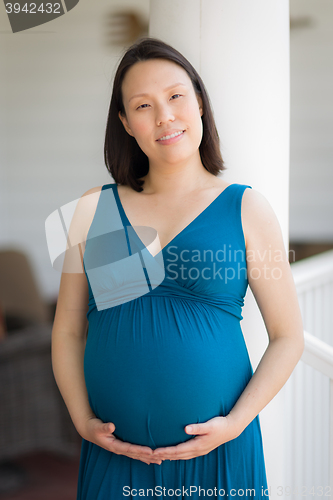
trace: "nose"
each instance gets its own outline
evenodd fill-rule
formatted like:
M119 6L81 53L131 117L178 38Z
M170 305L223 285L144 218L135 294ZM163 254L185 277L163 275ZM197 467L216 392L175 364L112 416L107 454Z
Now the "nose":
M160 104L160 105L156 107L156 121L157 125L168 122L169 121L174 121L175 118L173 112L171 108L168 104Z

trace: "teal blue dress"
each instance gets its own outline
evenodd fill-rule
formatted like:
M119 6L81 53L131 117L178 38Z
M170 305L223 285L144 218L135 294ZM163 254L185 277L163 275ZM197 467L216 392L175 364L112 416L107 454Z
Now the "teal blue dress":
M83 261L89 289L88 330L84 359L84 374L90 404L95 415L103 421L115 423L115 436L124 441L155 448L175 445L194 438L183 430L189 423L203 423L217 416L225 416L230 412L253 375L253 371L241 327L243 300L248 286L244 237L241 219L242 196L248 185L230 184L186 227L155 255L147 248L157 235L153 228L132 227L121 204L116 184L107 184L102 187L93 221L88 232ZM171 498L203 499L205 493L208 498L268 498L266 474L260 423L258 415L238 437L217 447L206 455L187 460L163 461L161 465L151 464L113 453L82 438L77 500L119 500L125 498Z

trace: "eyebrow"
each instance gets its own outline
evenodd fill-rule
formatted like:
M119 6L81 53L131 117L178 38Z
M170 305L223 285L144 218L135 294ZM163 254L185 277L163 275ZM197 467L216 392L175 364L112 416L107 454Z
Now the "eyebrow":
M171 89L181 85L182 86L186 86L186 85L180 82L173 84L165 89L164 88L164 92L165 92ZM140 93L142 94L137 94L132 96L129 100L128 102L130 102L133 98L138 97L147 96L150 94L144 93Z

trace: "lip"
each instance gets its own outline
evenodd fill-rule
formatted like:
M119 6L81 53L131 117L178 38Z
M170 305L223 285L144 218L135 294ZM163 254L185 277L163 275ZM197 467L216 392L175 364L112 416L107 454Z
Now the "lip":
M158 144L165 145L172 144L179 141L183 136L186 130L178 129L179 130L175 129L174 130L170 130L165 132L161 135L159 139L155 141L160 143ZM174 137L169 139L166 139L162 141L158 140L162 137L176 133L177 132L183 132L177 136Z
M178 132L182 132L185 130L179 129L171 129L169 130L168 130L162 133L158 139L157 140L157 141L163 137L169 135L171 135Z

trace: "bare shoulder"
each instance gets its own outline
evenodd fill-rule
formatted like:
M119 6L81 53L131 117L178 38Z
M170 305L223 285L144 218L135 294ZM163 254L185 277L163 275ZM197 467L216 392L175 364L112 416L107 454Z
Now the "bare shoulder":
M97 195L101 192L103 186L98 186L96 187L90 188L90 189L83 193L80 199L80 200L84 200L88 201L88 198L85 197L89 196L90 203L95 197L90 195ZM98 200L98 195L97 197Z
M95 213L102 188L101 186L91 188L83 193L81 197L78 200L71 224L71 235L73 241L78 242L85 244L86 238Z
M243 194L241 216L245 239L247 243L247 247L255 245L259 243L260 239L262 244L266 239L266 241L278 238L281 242L282 237L281 228L277 217L268 199L260 192L254 189L246 189Z
M97 187L90 188L90 189L83 193L79 200L81 210L86 210L89 212L93 211L94 212L95 212L102 188L102 185Z
M264 195L260 192L252 188L253 189L247 189L244 191L242 205L242 211L245 217L251 212L251 216L265 217L275 215L270 203Z

